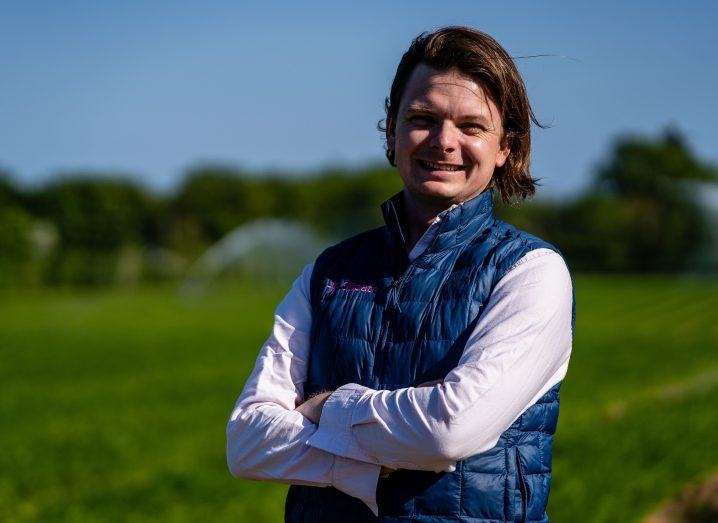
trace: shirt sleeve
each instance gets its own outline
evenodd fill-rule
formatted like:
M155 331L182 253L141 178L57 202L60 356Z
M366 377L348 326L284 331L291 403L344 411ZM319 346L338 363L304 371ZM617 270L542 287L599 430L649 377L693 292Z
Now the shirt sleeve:
M493 448L501 435L523 412L565 376L571 351L572 335L571 322L573 298L571 278L562 256L549 249L535 249L521 258L497 284L489 299L485 310L468 340L459 363L440 384L429 387L410 387L391 391L370 389L357 384L347 384L334 391L324 405L318 429L307 442L312 446L340 456L394 468L437 471L454 471L457 461Z
M227 426L227 462L232 475L239 478L323 487L331 486L363 501L377 514L376 490L380 469L378 465L357 461L308 446L306 442L317 429L316 425L295 410L296 402L303 399L303 385L306 379L311 323L311 309L308 291L313 265L309 263L276 310L271 334L261 349L253 370L236 403Z

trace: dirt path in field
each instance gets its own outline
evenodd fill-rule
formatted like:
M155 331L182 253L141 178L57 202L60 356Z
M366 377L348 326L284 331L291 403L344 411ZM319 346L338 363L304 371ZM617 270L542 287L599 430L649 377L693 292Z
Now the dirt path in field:
M688 485L679 496L663 504L657 511L646 518L643 523L713 523L718 522L718 472L710 476L702 483Z

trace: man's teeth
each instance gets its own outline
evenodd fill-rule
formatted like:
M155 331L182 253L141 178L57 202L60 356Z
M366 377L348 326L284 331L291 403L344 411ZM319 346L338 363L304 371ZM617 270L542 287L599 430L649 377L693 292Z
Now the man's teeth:
M457 166L437 164L436 163L420 160L421 164L429 168L437 170L454 171L461 170L464 168L461 166Z

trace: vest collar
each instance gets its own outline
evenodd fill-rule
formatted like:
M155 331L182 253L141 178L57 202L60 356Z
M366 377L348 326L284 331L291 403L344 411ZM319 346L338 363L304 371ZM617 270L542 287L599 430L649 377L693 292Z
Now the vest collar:
M494 218L492 193L491 189L485 189L482 193L440 213L440 220L436 238L425 252L437 252L464 244L492 223ZM396 194L381 204L381 208L392 242L403 247L404 252L408 252L407 246L406 225L404 196L403 191Z

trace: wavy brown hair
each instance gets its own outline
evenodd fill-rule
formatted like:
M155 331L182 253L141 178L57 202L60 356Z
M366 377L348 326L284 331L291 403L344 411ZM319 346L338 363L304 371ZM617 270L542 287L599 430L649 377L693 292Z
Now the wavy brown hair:
M530 105L525 85L511 57L497 41L487 34L471 28L459 26L448 26L430 33L424 32L414 39L399 63L392 85L390 95L385 101L386 117L394 131L401 98L412 73L417 66L422 63L440 71L456 70L462 74L472 78L484 88L500 110L503 127L502 144L508 141L510 152L505 164L495 170L490 184L500 195L504 202L516 202L534 195L538 181L530 175L531 121L541 128L545 127L537 119ZM394 151L387 147L386 156L392 166L396 166ZM388 129L380 121L378 129L386 134Z

